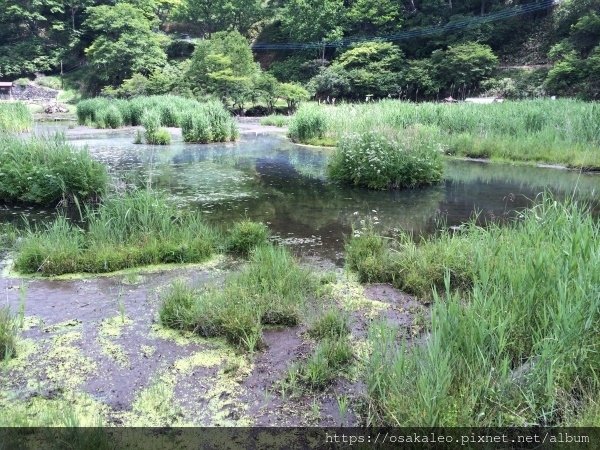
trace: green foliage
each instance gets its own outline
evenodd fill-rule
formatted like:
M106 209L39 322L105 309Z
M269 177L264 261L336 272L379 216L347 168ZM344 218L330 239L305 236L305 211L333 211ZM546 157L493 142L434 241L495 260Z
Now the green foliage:
M600 386L597 373L598 355L594 350L598 339L598 286L600 282L599 225L586 209L574 204L565 206L547 198L509 227L492 226L487 229L445 239L448 244L455 239L468 240L471 248L469 263L473 269L473 286L465 292L456 292L452 282L447 279L445 294L435 293L429 337L424 343L407 349L398 346L395 334L380 328L374 329L370 341L374 347L365 371L372 411L369 423L396 426L490 426L567 425L578 422L572 413L574 407L584 415L594 416L594 402Z
M17 320L12 314L9 308L5 306L0 308L0 362L16 355L16 341L18 330Z
M249 255L254 248L266 244L269 236L268 228L262 223L253 222L248 220L244 220L235 224L229 231L228 244L228 248L230 251L244 255Z
M386 189L413 188L418 186L435 184L441 181L443 173L443 165L437 130L425 127L415 127L404 129L401 133L378 130L361 134L351 134L342 138L330 159L328 169L329 175L333 180L373 189Z
M295 83L281 83L277 88L277 93L278 97L283 99L287 102L289 111L294 111L298 108L299 104L303 101L308 100L309 96L308 91L301 86Z
M185 142L201 143L234 141L238 138L239 134L236 122L219 101L212 101L206 103L195 109L187 112L183 115L181 126L183 137Z
M316 105L312 104L306 104L301 107L293 117L290 123L288 135L295 142L299 142L310 143L312 140L324 137L327 127L326 115L324 110Z
M316 284L310 272L300 267L286 249L269 245L257 247L252 253L248 265L239 272L228 277L224 285L201 290L175 285L163 300L160 311L161 323L166 326L186 330L192 330L205 337L224 336L231 344L249 351L254 351L262 346L262 326L267 325L278 325L293 326L299 322L301 310L314 292Z
M15 268L22 273L38 273L44 276L60 275L70 273L102 273L148 265L178 263L196 263L204 261L213 254L220 238L212 229L205 225L197 214L179 209L158 195L147 191L137 191L121 197L114 195L108 198L96 209L87 208L85 214L87 231L71 223L65 217L59 216L53 223L29 229L19 246L15 261Z
M94 67L93 77L104 85L118 86L126 79L135 73L147 74L166 63L166 55L163 49L161 36L153 31L153 25L143 11L126 2L118 2L113 6L105 5L90 7L84 26L94 34L95 38L91 44L85 51L89 61Z
M144 136L147 143L153 145L169 145L171 141L171 136L168 130L164 128L161 128L161 122L164 116L166 121L171 122L178 121L170 114L170 110L165 108L161 111L156 109L146 110L143 115L141 121L145 131Z
M308 330L309 335L313 338L317 340L331 339L336 340L346 337L350 334L349 319L344 313L337 310L327 310L322 313L311 325Z
M241 33L246 33L253 24L259 20L264 13L264 9L261 4L261 0L223 0L216 2L209 0L187 0L182 2L176 12L176 16L187 21L197 22L203 34L210 36L215 32L228 29L233 28Z
M274 126L282 128L287 127L291 119L291 116L275 115L264 117L260 119L260 124L266 126Z
M101 163L94 161L87 150L73 149L60 135L49 138L35 138L22 139L8 135L0 135L0 197L6 202L47 205L54 205L62 199L75 197L84 201L97 197L105 191L108 181L107 169Z
M26 131L30 130L33 124L33 116L25 104L19 102L11 103L6 103L2 102L0 105L0 132L9 132L13 133Z
M495 105L414 103L387 100L367 105L342 105L336 107L305 105L292 120L290 131L304 109L310 111L310 117L317 114L325 123L319 128L322 139L318 142L333 145L342 137L354 133L359 134L382 128L397 132L410 128L429 130L430 137L437 136L435 142L449 154L454 155L491 158L502 160L555 163L587 169L600 167L600 158L597 149L600 144L600 109L597 104L570 100L536 100L504 103ZM312 134L305 140L296 135L291 136L305 143L315 142ZM301 115L302 122L308 122Z

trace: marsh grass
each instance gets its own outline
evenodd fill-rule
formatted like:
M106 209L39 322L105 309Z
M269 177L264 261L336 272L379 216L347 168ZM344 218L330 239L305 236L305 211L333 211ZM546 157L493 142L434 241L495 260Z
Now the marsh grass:
M257 247L267 243L269 236L269 230L264 224L250 221L248 220L244 220L236 223L229 231L228 236L228 248L230 252L248 256L252 250Z
M600 168L600 104L565 99L557 100L527 100L488 105L466 104L412 103L389 100L369 104L329 106L304 105L290 123L290 137L304 143L314 143L315 139L321 143L336 145L342 137L350 133L364 133L383 127L401 131L415 125L423 125L439 129L439 142L450 155L477 157L513 161L553 163L580 168Z
M163 96L143 96L128 100L118 100L99 97L81 101L77 106L77 116L80 124L101 128L117 128L123 126L133 126L142 125L146 128L145 139L149 144L160 145L167 145L170 141L170 135L162 127L171 127L182 128L184 141L196 143L225 142L237 140L239 134L236 122L222 104L217 101L210 101L203 103L190 99L169 95Z
M0 135L0 197L4 202L53 205L66 198L76 198L85 201L96 198L105 192L108 181L107 171L104 165L92 159L88 151L75 149L65 141L64 136L58 135L46 138L36 137L22 139L18 137L7 135Z
M260 119L260 124L264 126L273 126L281 128L287 127L291 121L291 117L283 115L269 115L271 116L264 117Z
M316 290L316 281L308 270L301 268L285 248L271 245L264 245L255 248L251 254L248 264L238 273L230 275L222 286L216 286L201 290L176 282L164 297L159 315L163 325L177 329L194 331L205 337L223 336L233 345L248 351L254 351L262 347L262 330L264 326L274 325L283 326L293 326L299 323L303 309Z
M16 133L30 130L33 125L33 117L26 105L20 102L0 102L0 132Z
M6 307L0 307L0 361L9 359L16 355L16 342L18 330L18 320L11 312L10 307L4 306Z
M196 263L204 261L214 254L221 239L218 232L207 226L197 214L180 210L161 196L153 192L141 190L121 196L114 195L109 197L97 208L86 208L85 215L86 230L74 224L62 215L50 224L30 227L17 249L14 268L23 273L37 273L47 276L60 275L70 273L101 273L147 265L177 263Z
M441 248L449 246L456 240L467 240L469 248L469 263L472 267L472 286L460 291L447 273L443 290L434 290L430 335L422 344L404 348L387 327L374 327L370 341L373 349L367 365L366 376L370 401L371 423L399 426L492 426L569 425L595 417L595 403L600 388L597 369L600 363L597 347L600 327L600 227L586 208L576 204L564 205L546 197L510 227L492 226L486 230L478 230L454 237L446 236L439 244ZM451 269L441 256L435 259Z

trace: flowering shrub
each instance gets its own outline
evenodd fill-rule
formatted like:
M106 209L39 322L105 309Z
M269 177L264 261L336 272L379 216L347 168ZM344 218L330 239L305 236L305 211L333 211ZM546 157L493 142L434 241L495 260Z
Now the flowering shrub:
M361 134L350 134L342 137L336 150L332 156L328 168L330 177L334 180L372 189L388 189L409 188L437 183L442 179L443 172L442 153L436 137L438 133L435 129L420 126L406 129L401 132L396 132L385 130L372 131Z

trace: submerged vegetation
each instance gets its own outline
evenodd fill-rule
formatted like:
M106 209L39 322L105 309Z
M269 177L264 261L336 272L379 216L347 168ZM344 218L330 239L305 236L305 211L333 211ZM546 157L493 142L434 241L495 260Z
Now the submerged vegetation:
M219 241L218 233L204 223L198 214L180 210L159 195L148 191L138 191L122 196L115 195L107 198L97 209L87 208L85 214L86 230L72 223L62 215L50 224L32 227L27 231L18 247L14 268L23 273L33 274L37 273L48 276L82 272L89 273L100 273L147 265L166 263L196 263L204 261L213 254Z
M139 97L130 100L110 99L101 97L81 101L77 106L77 115L79 123L100 128L118 128L124 126L135 126L142 125L146 128L145 139L150 144L169 144L168 132L160 127L175 127L182 128L184 140L188 142L204 143L234 141L238 136L237 124L221 103L217 101L212 101L201 103L195 100L169 95Z
M254 351L262 347L262 330L264 326L274 325L293 326L299 323L302 309L315 291L316 284L309 270L301 268L285 248L271 245L263 245L255 248L251 254L248 265L240 272L229 276L224 285L201 290L180 282L174 284L164 297L160 312L161 323L165 326L177 329L193 331L205 337L223 336L232 344L248 351Z
M108 181L107 171L104 165L92 159L88 151L75 149L65 141L64 137L58 136L47 138L35 137L23 139L8 135L0 135L0 197L4 202L49 205L53 205L65 198L76 198L86 201L101 195L106 189Z
M437 131L436 142L441 145L447 154L452 155L514 161L556 163L579 168L600 168L600 106L595 103L589 103L573 100L535 100L484 105L466 104L437 104L431 103L417 104L390 100L377 103L361 105L344 105L335 107L310 105L302 106L290 124L290 137L300 142L336 145L348 133L366 133L378 128L387 128L402 132L409 127L421 125Z
M563 205L546 198L510 227L491 226L484 230L472 226L459 235L444 235L416 246L402 241L394 252L382 241L372 236L362 236L349 246L349 264L358 269L364 279L392 280L396 285L422 295L428 288L434 301L428 339L407 349L398 343L395 332L386 326L372 328L373 351L368 361L367 380L371 406L370 422L398 426L484 426L567 425L577 420L577 411L587 411L600 388L597 368L600 363L596 349L598 339L600 268L600 228L587 209L576 204Z
M4 102L0 102L0 132L21 132L30 130L33 125L33 116L25 104L20 102L8 103Z

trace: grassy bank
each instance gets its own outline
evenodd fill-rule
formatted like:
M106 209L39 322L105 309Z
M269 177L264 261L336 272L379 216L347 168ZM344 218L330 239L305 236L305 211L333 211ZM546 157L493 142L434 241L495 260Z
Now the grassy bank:
M95 210L88 208L85 213L86 230L70 222L67 218L60 216L50 225L30 228L18 246L15 261L15 268L22 273L50 276L71 273L102 273L146 265L170 263L198 263L206 260L216 251L220 241L220 235L205 224L197 214L180 210L160 196L149 191L139 191L123 196L113 196L108 198Z
M254 351L262 346L262 326L275 325L292 326L299 323L302 309L315 289L315 283L309 271L300 267L285 248L268 245L260 245L252 252L248 265L240 272L229 277L223 286L200 290L181 282L174 283L164 298L160 313L161 324L176 329L194 331L205 337L223 336L232 344L248 351Z
M40 138L36 137L24 139L8 135L0 135L0 198L3 202L48 205L54 205L62 199L75 197L84 201L100 195L105 191L108 180L106 169L100 162L94 161L86 150L76 150L65 141L63 137Z
M311 104L303 105L290 123L290 138L299 142L321 145L336 145L342 136L351 133L364 133L380 127L401 130L419 124L437 128L439 132L439 143L447 154L470 157L479 157L512 161L555 163L578 168L600 168L600 105L573 100L539 100L507 102L488 105L465 104L408 103L389 100L376 103L359 105L321 106Z
M26 105L19 102L0 102L0 132L21 132L30 130L33 125L33 117Z
M82 101L77 106L77 116L80 124L99 128L117 128L125 126L133 126L144 125L146 129L146 140L150 143L165 144L165 132L160 130L160 127L173 127L182 128L184 140L188 142L206 143L211 142L223 142L235 140L238 136L237 124L221 103L217 101L202 103L195 100L169 95L163 96L143 96L128 100L109 99L100 97Z
M365 279L390 281L402 288L434 300L428 338L410 349L398 344L395 332L385 326L372 328L371 344L373 348L366 373L370 403L371 422L392 425L485 426L574 424L587 422L593 411L600 387L597 369L600 363L597 348L600 326L600 227L583 207L576 205L565 206L547 198L510 227L493 226L485 230L472 226L459 235L443 235L416 246L407 240L390 243L368 233L349 243L348 262Z

